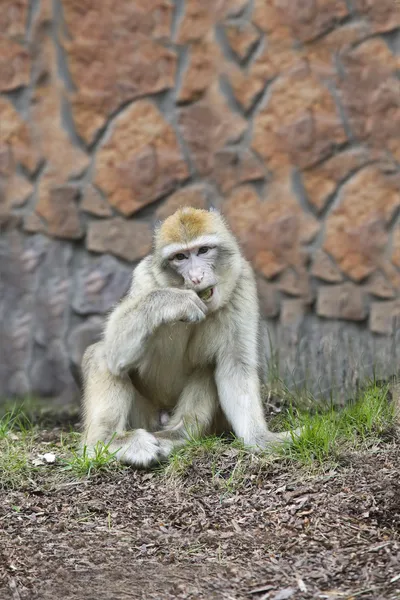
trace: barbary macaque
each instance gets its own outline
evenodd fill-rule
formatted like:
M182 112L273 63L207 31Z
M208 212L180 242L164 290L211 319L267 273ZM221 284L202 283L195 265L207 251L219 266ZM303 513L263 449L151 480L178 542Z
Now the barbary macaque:
M252 268L242 255L237 241L218 212L187 207L179 209L155 230L153 251L134 269L130 291L109 316L101 341L89 347L84 354L83 365L84 443L89 451L100 441L106 443L119 460L143 468L167 458L173 449L182 445L190 438L231 431L248 446L262 449L291 438L289 433L272 433L268 428L263 414L258 369L258 332L260 318L255 279Z

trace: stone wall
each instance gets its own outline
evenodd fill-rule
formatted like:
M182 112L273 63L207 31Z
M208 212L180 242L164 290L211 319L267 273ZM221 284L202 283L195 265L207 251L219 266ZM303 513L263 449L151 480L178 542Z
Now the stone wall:
M384 355L393 356L393 339L384 342L400 312L400 4L394 0L2 0L0 10L0 395L36 393L71 400L78 392L70 369L79 363L84 347L98 337L104 315L127 290L132 266L150 250L152 224L182 204L221 208L257 271L263 315L270 321L270 333L290 372L300 369L302 379L311 365L314 381L323 375L329 388L325 347L339 348L341 381L348 377L351 340L357 347L358 364L368 349L368 366ZM299 350L308 335L311 361Z

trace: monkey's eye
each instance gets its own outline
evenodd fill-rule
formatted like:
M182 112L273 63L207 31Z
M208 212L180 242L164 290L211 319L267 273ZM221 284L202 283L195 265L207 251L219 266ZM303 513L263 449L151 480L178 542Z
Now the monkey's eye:
M207 253L209 250L209 248L204 246L205 247L200 247L198 251L198 255Z
M185 259L186 259L186 258L185 254L181 253L179 253L174 256L175 261L176 260L181 261Z

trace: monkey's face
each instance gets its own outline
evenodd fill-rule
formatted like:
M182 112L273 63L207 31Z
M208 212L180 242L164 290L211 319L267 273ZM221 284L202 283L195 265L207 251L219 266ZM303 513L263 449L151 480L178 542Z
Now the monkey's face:
M214 310L218 307L219 301L219 296L217 287L216 264L218 253L218 248L214 245L191 244L190 246L180 248L168 257L168 267L181 277L180 278L185 288L194 290L209 308L209 310Z

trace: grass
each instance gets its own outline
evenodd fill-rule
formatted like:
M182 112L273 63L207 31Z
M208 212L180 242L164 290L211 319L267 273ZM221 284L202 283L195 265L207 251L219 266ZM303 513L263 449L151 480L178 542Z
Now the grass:
M86 445L81 449L68 446L68 443L63 445L69 455L64 461L64 470L71 472L78 477L89 477L94 473L109 471L118 465L121 469L123 467L116 461L115 456L116 452L113 453L109 450L112 439L107 445L99 441L94 448L93 452L89 452Z
M296 403L297 397L292 397L288 408L279 419L279 429L293 430L300 426L302 430L299 436L293 435L292 443L277 447L276 451L255 456L238 440L229 441L216 436L190 439L187 445L174 452L167 463L158 467L158 474L163 477L179 480L200 461L209 467L208 474L223 494L229 494L245 483L255 464L259 467L273 461L282 460L303 465L314 465L319 466L337 464L342 456L352 451L366 450L384 439L394 431L396 422L396 410L390 396L390 386L371 382L359 395L342 410L335 409L331 404L324 408L319 404L313 413L309 410L305 410L303 402ZM53 437L52 441L43 441L43 425L32 423L21 410L13 408L0 419L0 486L11 488L25 488L31 486L56 486L74 478L80 480L101 474L121 471L125 467L118 463L107 444L99 443L91 455L84 446L83 451L79 448L79 434L73 432ZM46 452L53 452L56 456L55 464L37 463L37 457Z
M101 472L116 470L120 471L124 467L115 460L114 454L110 452L108 444L97 443L93 453L89 453L85 446L82 452L79 446L79 434L73 432L63 434L60 438L50 442L43 442L43 431L40 426L34 425L26 415L19 409L13 408L0 419L0 487L14 489L39 486L50 488L73 478L89 478ZM39 458L48 452L55 453L56 461L53 465Z
M286 427L292 430L299 426L303 429L299 436L294 436L291 445L286 445L278 451L287 458L306 464L316 462L320 464L327 461L337 461L342 454L350 449L359 450L379 441L394 428L396 417L394 404L389 399L389 385L380 386L373 382L360 393L358 397L341 410L337 410L332 406L326 411L319 410L314 415L309 412L301 412L291 407L286 418Z

